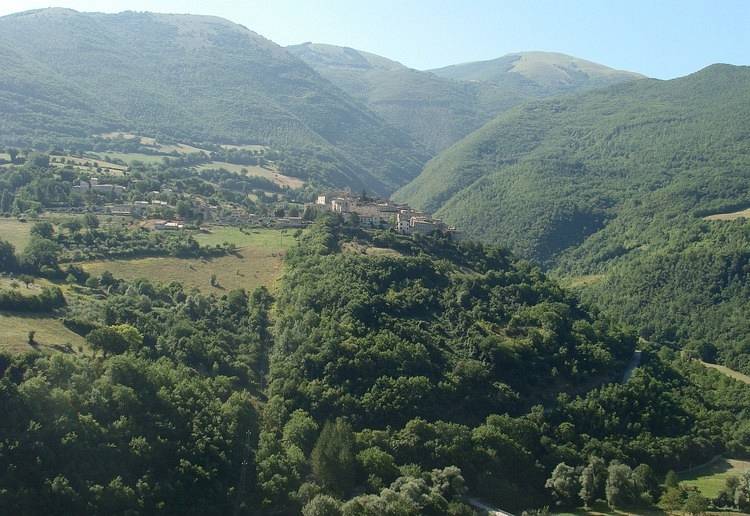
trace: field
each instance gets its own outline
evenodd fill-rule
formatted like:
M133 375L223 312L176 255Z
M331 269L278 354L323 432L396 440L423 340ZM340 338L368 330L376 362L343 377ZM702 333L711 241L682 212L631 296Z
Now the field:
M712 368L717 370L721 372L730 377L740 381L744 383L750 384L750 376L745 375L721 365L708 363L701 361L704 366Z
M210 259L186 259L167 257L154 257L126 260L108 260L88 262L81 264L86 271L93 275L99 275L106 270L113 274L116 278L128 279L147 278L156 282L168 283L174 281L181 282L187 291L194 287L205 293L212 292L222 295L228 291L237 288L242 288L249 291L261 286L265 286L271 289L275 288L277 280L281 273L281 263L283 252L268 249L244 248L231 255ZM211 284L211 277L215 278L214 285Z
M111 151L107 151L105 154L112 159L116 159L121 160L127 163L130 163L134 161L138 161L150 164L161 163L164 155L159 155L135 153L124 153ZM90 160L94 158L89 158Z
M8 351L12 353L23 353L35 350L43 351L48 350L55 350L67 352L78 352L79 346L86 346L83 337L67 329L60 320L51 316L36 314L19 314L8 312L0 312L0 350ZM34 331L34 344L29 344L29 331Z
M680 474L680 480L681 484L696 486L705 497L714 498L725 484L727 478L731 476L737 476L750 468L750 461L746 461L722 458L708 466L700 468L688 473Z
M124 137L130 139L139 137L141 146L152 148L155 154L125 153L107 151L104 155L128 163L136 160L146 163L160 163L163 157L171 157L173 153L184 155L200 152L208 154L206 150L180 143L163 145L158 143L154 138L142 137L133 134L116 132L100 135L106 138ZM249 176L265 177L281 186L287 186L293 189L304 186L304 182L299 179L280 174L273 165L269 168L245 165L240 165L217 161L213 161L196 168L200 170L223 168L231 172L241 173L244 171ZM227 149L239 149L264 150L264 146L252 145L239 146L231 145L221 145ZM115 164L113 168L119 168ZM88 157L87 161L93 159ZM99 163L103 167L107 166Z
M740 218L750 218L750 208L736 212L721 214L717 214L705 217L705 219L710 220L734 220Z
M82 158L69 156L52 156L55 162L51 163L59 167L63 167L67 165L72 165L75 169L86 171L92 174L97 174L96 170L97 166L109 175L121 175L127 166L106 161L105 160L91 157ZM113 157L108 155L110 159ZM64 159L64 163L60 161Z
M240 173L244 171L247 176L253 176L262 177L270 180L281 186L287 186L293 189L304 186L304 182L299 179L283 175L274 168L266 168L257 166L241 165L224 162L212 161L212 162L198 166L198 170L214 169L223 168L231 172Z
M291 234L274 229L262 229L258 228L250 230L243 231L236 227L224 226L211 226L193 234L194 238L203 246L210 246L221 245L226 242L235 244L236 248L242 248L249 247L276 250L285 249L295 241Z
M145 278L164 283L175 281L181 282L187 290L194 287L204 292L214 292L220 295L225 291L240 288L250 291L263 285L273 290L282 270L282 258L284 250L296 241L291 234L269 229L258 229L243 233L239 228L216 226L193 234L202 246L214 246L226 243L235 244L237 251L229 255L210 259L189 259L166 257L154 257L124 260L106 260L82 263L83 268L93 275L100 275L105 269L118 278L128 279ZM215 274L215 280L212 285L211 279Z
M21 222L14 218L0 218L0 237L13 245L17 253L24 249L28 241L28 233L34 222Z

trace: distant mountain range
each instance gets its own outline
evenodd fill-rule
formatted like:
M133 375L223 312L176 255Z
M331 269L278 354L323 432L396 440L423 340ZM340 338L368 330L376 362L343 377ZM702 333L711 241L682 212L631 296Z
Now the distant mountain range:
M8 145L41 147L56 144L85 147L92 135L113 129L196 142L231 143L263 143L281 151L290 172L320 183L363 188L385 194L415 178L429 155L418 142L383 121L282 48L240 25L214 17L125 12L120 14L82 13L57 7L0 18L0 53L7 64L0 79L0 138Z
M467 65L458 65L452 72L456 79L443 77L447 71L423 72L410 69L388 59L348 48L307 44L284 49L240 25L215 17L124 12L119 14L81 13L69 9L51 8L0 17L0 55L6 65L0 81L0 139L7 145L41 148L57 145L85 149L92 146L94 135L116 130L191 142L265 144L280 151L283 171L317 184L368 190L387 195L416 177L426 161L506 110L531 98L587 89L612 81L629 80L639 77L557 54L531 53L473 65L488 70L485 80L459 74ZM546 77L553 69L569 78L567 82Z
M286 48L318 72L387 121L426 145L434 153L438 153L508 109L528 100L581 91L612 84L644 78L639 74L614 70L594 63L561 54L542 52L526 52L513 54L494 60L469 63L428 71L419 71L407 68L397 62L349 48L320 44L307 43Z
M475 238L508 243L520 254L546 264L602 229L624 209L636 202L647 216L674 210L677 205L692 213L707 213L747 202L747 171L750 147L745 124L750 117L750 68L716 65L686 77L667 81L644 79L577 94L530 102L498 117L431 161L416 180L397 192L395 198L443 217L446 221L458 225ZM684 188L694 188L697 181L704 193L696 200L686 201ZM725 182L736 183L734 188L721 187Z

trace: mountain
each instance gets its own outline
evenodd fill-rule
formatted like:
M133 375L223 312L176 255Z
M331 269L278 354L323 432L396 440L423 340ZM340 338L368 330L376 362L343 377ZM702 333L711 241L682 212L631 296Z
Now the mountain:
M432 212L449 223L457 225L474 238L504 243L521 255L571 278L584 277L578 284L587 299L596 301L599 307L640 329L642 336L702 349L718 349L720 359L748 371L746 327L750 258L746 250L747 219L720 221L703 219L708 215L738 211L750 206L750 140L745 122L750 118L750 68L715 64L689 76L668 81L643 79L566 97L531 102L502 115L427 164L422 174L393 197Z
M600 64L559 53L532 51L508 54L497 59L459 64L431 70L429 71L437 76L464 81L478 81L506 87L519 89L529 95L539 97L575 92L637 79L645 77L641 74L613 69Z
M82 13L67 9L53 8L0 17L0 52L16 65L3 72L0 110L5 120L0 135L8 144L24 147L76 142L85 148L88 138L111 129L197 142L265 144L281 151L290 173L329 184L386 193L414 178L427 158L425 151L412 139L357 103L284 49L242 26L215 17L126 12L118 14Z
M617 71L600 65L560 54L533 52L511 55L492 61L473 63L426 72L411 69L391 60L351 48L320 44L306 43L286 48L292 53L303 60L322 75L392 124L406 132L437 154L503 112L523 102L537 98L584 90L643 77L637 74Z
M479 238L510 243L521 255L545 263L604 227L622 208L636 201L642 204L638 210L673 210L675 205L664 202L667 194L678 202L676 186L698 182L710 185L698 204L678 204L690 212L717 209L743 201L744 191L715 187L720 178L745 182L740 170L746 159L743 153L749 146L742 115L747 114L749 68L716 65L684 78L665 81L646 79L570 96L532 102L504 114L430 162L419 177L396 194L395 198L444 217L448 222L462 226L469 235ZM659 198L662 205L657 207L649 200Z

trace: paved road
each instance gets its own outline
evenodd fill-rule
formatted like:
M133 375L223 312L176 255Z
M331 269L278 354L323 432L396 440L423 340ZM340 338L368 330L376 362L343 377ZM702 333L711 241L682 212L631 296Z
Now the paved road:
M621 384L627 384L631 377L634 369L640 364L641 356L641 350L635 350L630 362L627 367L622 380Z

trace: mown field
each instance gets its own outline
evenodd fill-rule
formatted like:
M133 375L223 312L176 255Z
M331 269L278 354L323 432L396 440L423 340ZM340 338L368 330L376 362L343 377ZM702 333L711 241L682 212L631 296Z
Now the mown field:
M745 375L729 368L718 364L714 364L701 361L704 366L712 368L717 370L732 378L747 384L750 384L750 376Z
M84 338L66 328L60 320L51 315L37 314L21 314L9 312L0 312L0 350L8 351L12 353L23 353L36 350L43 351L50 351L55 350L70 353L79 353L79 347L85 348ZM33 344L29 343L29 331L34 331Z
M21 222L14 218L0 218L0 237L12 244L15 248L16 252L23 250L28 240L28 233L34 222Z
M704 218L710 220L734 220L740 218L750 218L750 208L744 210L728 213L711 215Z
M178 280L188 290L194 287L205 293L214 292L219 295L236 288L243 288L249 291L261 286L273 289L281 273L281 264L283 251L275 251L268 249L244 248L231 255L210 259L187 259L168 257L152 257L124 260L106 260L82 263L83 268L92 275L98 275L107 270L116 278L129 279L146 278L153 281L165 283Z
M128 279L147 278L154 281L165 283L178 280L188 290L194 287L204 292L214 292L220 295L225 291L240 288L250 291L261 286L274 289L282 271L282 258L285 249L296 241L292 233L266 229L259 229L242 231L238 228L217 226L194 233L195 237L202 246L221 246L228 242L236 246L236 251L226 256L209 259L199 258L150 257L124 260L104 260L80 263L91 275L99 275L106 270L118 278Z
M241 229L237 227L225 226L209 226L203 228L199 231L193 233L194 238L203 246L208 246L223 245L225 242L232 243L238 248L250 247L274 250L285 249L294 242L293 231L261 228Z
M257 166L235 164L217 161L213 161L196 167L198 170L217 169L222 168L234 173L243 173L248 176L262 177L270 180L281 186L287 186L293 189L299 188L304 185L304 181L297 178L283 175L273 167L268 168Z
M725 484L728 477L733 476L738 476L750 468L750 461L721 458L715 462L705 467L696 469L691 472L680 474L679 478L681 483L697 487L703 495L709 498L714 498Z

